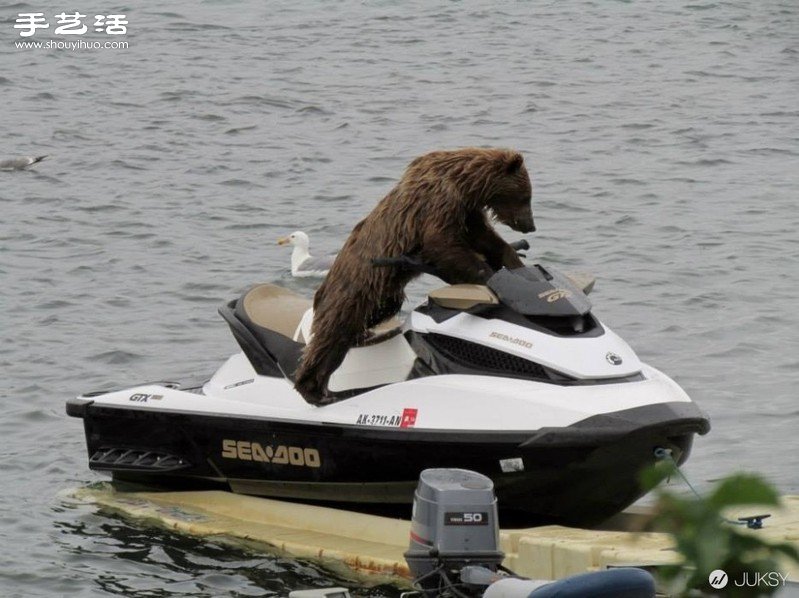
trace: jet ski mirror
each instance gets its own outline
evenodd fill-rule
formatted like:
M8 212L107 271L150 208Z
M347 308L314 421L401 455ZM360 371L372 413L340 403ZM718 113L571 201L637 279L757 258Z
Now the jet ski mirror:
M521 240L513 242L509 244L512 248L518 251L525 251L530 249L530 245L528 241L522 238Z

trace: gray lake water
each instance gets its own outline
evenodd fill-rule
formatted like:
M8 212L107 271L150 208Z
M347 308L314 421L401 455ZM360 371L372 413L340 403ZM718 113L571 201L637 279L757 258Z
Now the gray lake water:
M81 423L64 415L64 400L83 391L152 379L205 378L236 346L215 307L255 281L278 281L310 295L316 282L291 280L288 253L275 239L298 228L309 232L316 252L335 251L353 225L386 193L412 158L429 150L480 144L522 149L532 176L537 229L530 258L596 273L595 312L649 362L673 376L712 417L713 431L697 441L686 472L700 488L739 468L762 473L785 493L799 494L799 234L799 7L794 0L751 2L403 2L258 2L254 0L118 4L45 0L0 6L0 159L25 154L50 154L34 171L0 173L0 299L2 307L0 454L3 489L0 495L0 596L285 596L289 589L339 582L317 567L153 530L63 501L62 493L103 479L88 470ZM55 14L77 10L86 14L127 14L127 35L85 33L83 40L125 39L129 49L16 49L15 41L55 39ZM12 27L19 13L43 11L51 26L25 39ZM412 304L435 282L423 279L408 288ZM358 596L391 596L390 588L360 589Z

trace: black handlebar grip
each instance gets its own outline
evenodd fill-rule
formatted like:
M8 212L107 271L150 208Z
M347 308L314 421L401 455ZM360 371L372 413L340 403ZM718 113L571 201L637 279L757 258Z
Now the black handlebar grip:
M529 250L530 246L529 242L525 239L521 239L521 240L513 242L509 244L513 249L517 250Z

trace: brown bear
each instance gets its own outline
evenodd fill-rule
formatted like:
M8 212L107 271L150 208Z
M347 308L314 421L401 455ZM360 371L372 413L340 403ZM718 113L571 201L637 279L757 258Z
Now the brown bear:
M376 258L412 255L433 266L446 283L483 283L501 267L515 268L523 266L517 253L494 232L489 220L490 216L520 232L535 231L531 205L531 183L521 153L506 149L465 148L451 151L435 151L412 160L399 182L365 219L355 226L314 298L313 334L295 376L295 388L310 404L324 404L332 400L326 393L327 382L350 348L364 338L368 330L399 311L404 299L404 287L419 273L396 267L375 267L371 261Z

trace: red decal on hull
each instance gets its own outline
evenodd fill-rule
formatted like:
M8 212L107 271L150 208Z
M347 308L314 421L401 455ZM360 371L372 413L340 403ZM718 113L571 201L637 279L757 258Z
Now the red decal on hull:
M413 427L415 426L418 410L414 408L404 408L400 425L401 428Z

